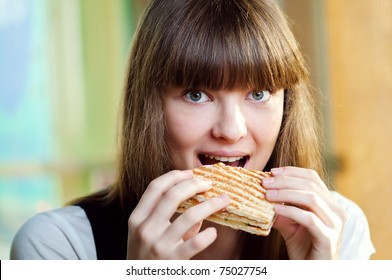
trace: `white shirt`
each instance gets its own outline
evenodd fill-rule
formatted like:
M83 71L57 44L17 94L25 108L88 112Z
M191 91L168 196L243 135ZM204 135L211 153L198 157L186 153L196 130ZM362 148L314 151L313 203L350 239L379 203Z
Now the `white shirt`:
M26 222L17 233L13 241L10 258L13 259L49 259L53 260L57 259L97 259L94 239L90 223L83 209L78 206L68 206L39 214L38 214ZM370 237L369 226L365 215L358 205L338 193L332 192L340 205L344 207L347 212L348 216L343 232L340 250L340 259L369 259L375 250Z

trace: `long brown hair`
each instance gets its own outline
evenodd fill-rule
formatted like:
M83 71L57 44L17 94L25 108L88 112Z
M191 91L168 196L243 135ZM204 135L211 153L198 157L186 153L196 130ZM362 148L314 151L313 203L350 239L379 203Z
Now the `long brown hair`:
M120 199L125 210L128 201L138 201L149 183L155 178L172 169L168 148L165 142L165 124L162 101L166 88L170 85L192 88L229 89L238 86L245 86L255 89L267 89L272 91L285 88L285 98L283 122L276 146L266 168L289 165L315 169L321 176L324 176L322 155L320 151L320 133L318 113L315 108L316 99L309 86L308 72L302 56L285 18L273 0L151 0L136 33L128 61L128 69L122 106L122 118L120 138L120 151L118 163L118 178L108 197ZM269 237L252 242L259 242L263 248L263 252L257 255L250 254L247 248L244 252L244 258L283 258L287 256L282 248L282 241L278 232L273 232Z

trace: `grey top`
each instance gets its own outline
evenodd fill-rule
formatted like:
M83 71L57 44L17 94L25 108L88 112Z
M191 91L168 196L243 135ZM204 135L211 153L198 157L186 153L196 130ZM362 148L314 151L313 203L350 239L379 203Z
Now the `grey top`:
M69 206L38 214L30 219L23 225L14 238L11 250L10 259L49 259L53 260L64 259L97 259L94 239L91 226L87 217L83 209L78 206ZM333 192L336 199L346 210L348 215L342 238L340 250L340 255L341 259L369 259L375 250L370 237L369 226L366 217L360 207L350 200L335 192Z

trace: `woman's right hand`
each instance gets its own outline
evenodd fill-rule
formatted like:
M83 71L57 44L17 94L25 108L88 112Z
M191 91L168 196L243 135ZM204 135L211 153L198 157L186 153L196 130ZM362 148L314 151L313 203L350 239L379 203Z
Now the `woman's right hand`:
M216 239L217 233L215 228L207 228L199 233L200 226L203 220L212 214L226 207L229 203L229 198L226 196L217 197L196 205L190 208L180 215L173 222L171 220L181 202L200 192L206 191L212 187L211 181L199 178L194 178L192 171L188 170L184 171L175 170L167 173L157 178L150 183L135 209L130 216L128 223L128 238L127 259L189 259L205 249Z

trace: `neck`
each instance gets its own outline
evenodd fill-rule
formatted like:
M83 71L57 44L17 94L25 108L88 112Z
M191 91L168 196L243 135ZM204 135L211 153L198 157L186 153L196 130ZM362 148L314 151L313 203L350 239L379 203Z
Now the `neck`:
M239 259L241 255L242 251L244 238L240 231L234 230L228 227L220 225L206 221L203 222L202 230L207 227L215 227L217 230L217 237L215 241L207 248L192 259L206 259L210 260L215 259L219 260L232 259Z

